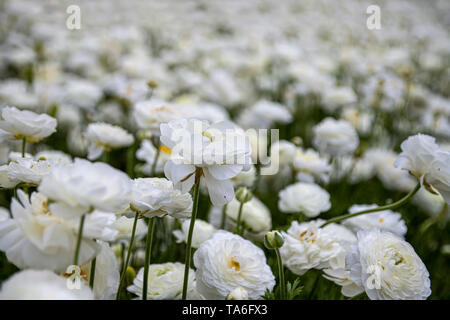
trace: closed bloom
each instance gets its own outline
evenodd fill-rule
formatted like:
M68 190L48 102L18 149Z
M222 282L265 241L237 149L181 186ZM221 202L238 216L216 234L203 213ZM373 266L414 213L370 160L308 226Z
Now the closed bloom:
M117 149L129 146L134 143L134 137L124 129L120 127L105 123L93 123L88 125L84 136L88 142L88 160L94 160L100 157L104 152L108 152L114 149Z
M308 217L313 217L317 216L322 212L329 210L331 208L330 197L327 191L315 184L303 183L299 182L289 186L279 192L279 198L278 207L283 212L292 213L296 213L300 212L304 214Z
M45 114L39 114L26 110L20 110L14 107L6 107L2 109L2 120L0 120L0 141L8 139L17 140L25 139L29 143L36 143L49 136L56 131L56 127L57 123L55 119Z
M266 258L263 251L251 242L231 233L219 230L210 239L202 243L194 255L194 263L197 269L196 273L197 287L198 292L208 299L224 299L237 287L241 287L247 291L249 299L260 299L267 289L272 290L275 285L275 278L266 262Z
M92 290L82 282L80 289L70 289L67 285L68 279L58 275L48 270L25 270L15 274L3 283L0 292L0 300L93 300L94 298Z
M192 247L197 248L205 241L209 239L216 231L215 227L207 222L200 219L196 219L195 222L192 238ZM187 243L188 233L190 224L190 220L184 220L181 226L181 230L177 230L173 231L173 235L175 236L177 243L183 242Z
M231 201L234 195L233 184L230 180L241 172L250 168L250 156L251 150L248 140L243 131L230 122L220 122L210 125L205 121L180 119L161 125L161 142L172 150L172 158L166 164L164 170L165 174L174 184L178 188L185 192L189 191L195 182L195 174L196 168L200 170L213 204L219 206Z
M31 201L25 193L19 190L18 195L20 202L13 198L11 206L11 213L14 218L0 222L0 249L6 253L7 259L20 268L47 269L62 272L73 262L73 256L76 244L79 222L79 218L66 219L51 212L48 205L48 200L44 195L37 193L31 194ZM98 211L94 211L86 217L79 258L82 263L86 262L98 253L99 247L93 239L102 239L111 242L118 232L112 228L115 218L112 214Z
M170 215L177 218L186 218L190 217L192 210L192 196L188 193L183 193L179 190L174 188L173 184L170 180L163 178L139 178L134 180L133 179L132 194L130 208L138 213L149 217Z
M73 164L61 167L54 168L48 176L44 176L38 190L54 202L50 204L50 210L63 216L69 214L76 215L80 215L94 209L115 213L124 212L129 204L129 199L131 192L131 181L126 174L104 163L98 162L94 163L81 159L75 159Z
M368 229L377 228L391 232L403 238L407 231L406 225L402 218L401 214L390 210L384 210L382 211L365 214L360 215L355 217L344 220L343 224L355 231L363 229ZM349 213L354 213L378 207L375 203L371 205L354 205L349 208Z
M371 300L424 300L431 294L429 274L425 266L410 244L399 237L389 232L376 229L358 231L358 243L347 256L346 263L350 267L351 279L365 291Z
M359 138L357 133L353 126L348 122L344 120L337 120L329 117L327 118L313 128L314 134L313 144L319 151L335 156L353 153L359 145Z
M149 265L147 299L152 300L180 300L182 295L184 272L185 265L177 262L175 263L153 264ZM126 289L136 295L142 300L142 290L143 284L144 268L141 268L133 282L133 284ZM191 268L189 271L188 297L195 295L195 273Z

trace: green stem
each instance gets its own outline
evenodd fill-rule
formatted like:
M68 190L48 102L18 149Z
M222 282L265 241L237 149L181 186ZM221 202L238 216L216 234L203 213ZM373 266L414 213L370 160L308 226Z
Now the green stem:
M420 182L419 182L414 189L403 198L391 204L378 207L354 213L343 215L330 219L323 224L322 223L321 228L332 223L340 222L340 221L360 215L364 214L369 213L387 210L392 210L402 206L403 205L408 202L411 197L419 190L421 185Z
M220 229L224 229L225 225L226 214L227 206L229 204L225 204L222 208L222 213L221 222Z
M26 140L27 139L23 138L22 143L22 158L25 158L25 154Z
M197 168L196 174L196 178L193 195L193 208L190 223L186 250L184 279L183 283L182 300L186 300L187 296L189 273L191 257L191 248L193 231L198 210L199 191L200 181L200 174Z
M85 218L85 214L83 214L80 219L79 228L78 232L76 245L73 263L74 265L78 265L78 259L81 242L82 237L83 229Z
M151 173L151 177L154 177L156 173L156 168L158 160L160 153L159 143L157 142L155 142L154 145L156 149L155 156L152 164Z
M286 299L287 294L286 293L286 286L285 282L283 266L281 256L278 248L275 248L275 250L277 258L278 269L280 282L281 294L281 299Z
M93 290L94 286L94 283L96 267L96 258L95 256L91 263L90 277L89 281L89 285Z
M134 241L136 228L139 215L136 212L133 225L131 235L130 241L126 257L123 267L123 268L118 289L116 296L116 300L120 300L120 295L124 279L125 279L126 273L131 255L132 248Z
M154 228L154 222L155 218L153 217L149 218L148 225L148 231L146 241L145 263L144 268L143 290L142 291L142 300L147 300L148 283L148 279L149 269L151 261L151 251L153 238Z
M243 234L242 233L242 228L243 230L241 218L242 214L242 210L243 208L244 202L240 202L239 210L237 220L236 233L239 235Z

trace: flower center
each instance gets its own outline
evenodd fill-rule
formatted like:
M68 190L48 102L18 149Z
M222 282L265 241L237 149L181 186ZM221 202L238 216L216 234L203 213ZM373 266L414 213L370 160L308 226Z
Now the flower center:
M169 156L172 152L172 150L168 147L164 145L161 145L159 148L160 151L166 154L169 154Z
M236 271L240 271L241 266L240 265L239 261L237 261L236 257L232 257L230 260L229 264L230 268L234 269Z

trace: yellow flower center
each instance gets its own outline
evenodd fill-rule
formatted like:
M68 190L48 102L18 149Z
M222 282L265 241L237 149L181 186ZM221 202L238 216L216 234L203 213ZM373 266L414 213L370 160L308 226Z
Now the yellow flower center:
M164 145L161 145L159 148L160 152L162 152L166 154L171 154L172 150L168 147Z

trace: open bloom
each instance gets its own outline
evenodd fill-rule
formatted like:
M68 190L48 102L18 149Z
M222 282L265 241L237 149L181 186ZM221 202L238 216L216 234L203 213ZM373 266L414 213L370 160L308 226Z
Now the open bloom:
M0 167L0 186L4 188L11 188L15 186L20 183L24 183L34 185L39 185L43 177L49 174L51 170L55 167L55 164L49 161L45 160L41 160L35 161L29 158L18 158L17 161L11 161L8 165L4 165Z
M320 180L318 181L328 182L330 173L332 169L331 165L328 163L328 159L320 156L317 152L312 149L303 150L302 148L298 148L296 152L295 157L293 161L293 166L297 174L296 175L297 180L304 182L311 183L315 181L315 179Z
M18 195L20 202L13 198L11 206L11 213L14 218L0 222L0 249L6 253L7 259L20 268L48 269L63 272L73 261L73 257L76 244L79 224L79 218L66 219L51 212L48 205L48 199L40 193L33 193L30 200L25 193L19 190ZM95 256L100 248L93 239L102 239L111 242L118 232L112 228L115 218L113 214L98 211L94 211L87 215L80 249L79 260L83 263Z
M431 294L429 274L425 266L410 244L397 236L389 232L376 229L358 231L358 243L347 256L346 261L351 273L351 279L365 291L371 300L422 300L427 298Z
M295 213L301 212L308 217L313 217L317 216L322 212L329 210L331 206L330 200L330 196L326 190L315 184L312 184L299 182L289 186L282 190L279 194L280 199L278 204L279 208L282 212Z
M200 219L196 219L195 222L192 238L192 247L197 248L205 241L209 239L216 231L215 227L207 222ZM181 230L177 230L173 231L173 235L174 235L178 243L185 242L187 243L188 233L190 224L190 220L184 220L181 226Z
M58 275L48 270L25 270L15 274L3 283L0 292L0 300L91 300L94 298L92 290L81 281L79 289L69 289L67 283L68 279Z
M94 163L81 159L75 159L74 163L66 166L54 168L48 175L43 178L38 190L54 202L50 204L50 210L63 216L69 214L78 216L91 210L96 209L108 212L119 213L125 211L129 204L129 199L131 192L131 181L126 174L104 163L98 162Z
M163 178L138 178L133 181L131 201L130 208L137 213L150 217L170 215L177 218L189 218L192 211L192 196L188 193L184 193L179 190L174 188L173 184L170 180Z
M210 239L202 243L194 255L194 263L197 269L196 273L197 289L206 299L223 299L227 297L229 293L237 287L241 287L247 291L249 299L260 299L267 289L272 290L275 284L275 278L270 268L266 262L266 258L263 251L251 242L231 233L220 230L215 233Z
M94 160L100 157L105 151L108 152L114 149L117 149L129 146L134 143L134 137L124 129L120 127L105 123L93 123L89 124L84 135L88 143L88 160Z
M156 98L152 98L152 99L139 102L134 106L133 115L136 122L139 128L150 131L152 134L159 135L160 133L160 125L163 123L167 123L172 120L181 118L182 114L171 104L165 101Z
M56 127L57 123L55 119L45 114L39 114L26 110L20 110L14 107L6 107L2 109L2 120L0 120L0 141L8 139L25 139L29 143L36 143L49 136L56 131Z
M158 150L157 150L150 140L143 140L139 148L136 153L136 158L140 160L145 161L145 164L141 167L141 171L146 174L150 175L151 173L156 154ZM164 166L168 159L169 160L172 152L171 149L163 145L158 146L159 152L157 163L155 169L155 173L159 173L164 172Z
M202 176L208 190L212 203L219 206L231 201L234 195L233 183L229 180L244 170L249 170L251 161L250 157L251 149L248 140L243 131L230 122L220 122L210 125L206 122L198 120L190 120L180 119L161 125L161 142L172 150L172 158L166 164L164 170L165 174L174 184L178 188L185 192L189 191L195 182L195 174L196 168L201 171Z
M175 263L153 264L149 265L147 299L152 300L180 300L182 295L184 272L185 265L177 262ZM133 284L126 289L140 298L142 298L142 292L144 272L144 268L141 268L133 282ZM195 295L195 274L193 270L189 268L188 298L193 295Z
M359 145L359 138L357 133L353 126L348 122L344 120L336 120L330 117L328 117L313 128L314 133L313 144L319 151L335 156L353 153Z

